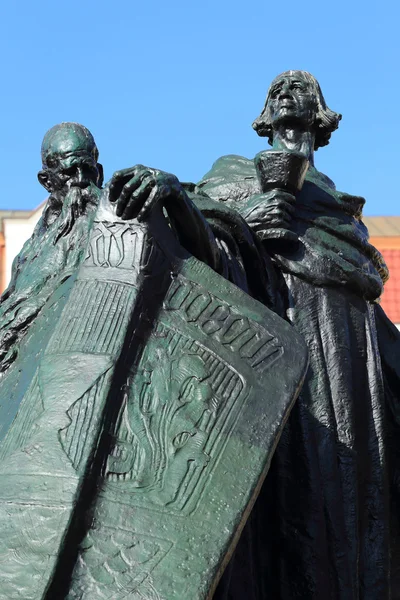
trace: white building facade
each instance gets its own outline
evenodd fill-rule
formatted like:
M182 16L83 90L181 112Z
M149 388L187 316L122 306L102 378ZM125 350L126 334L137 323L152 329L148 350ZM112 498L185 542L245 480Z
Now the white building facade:
M31 211L4 210L0 210L0 293L4 291L10 281L12 265L14 258L20 251L25 242L31 235L36 225L42 214L45 203L44 201L40 206Z

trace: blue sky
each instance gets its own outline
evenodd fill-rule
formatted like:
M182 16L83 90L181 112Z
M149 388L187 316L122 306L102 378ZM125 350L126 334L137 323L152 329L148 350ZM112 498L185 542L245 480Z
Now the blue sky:
M400 110L400 45L399 38L400 4L398 0L380 1L339 0L333 3L312 0L287 2L219 0L95 0L8 0L0 9L0 48L2 59L2 92L0 99L2 123L0 208L29 209L39 204L46 195L35 178L40 166L40 144L46 130L60 121L80 121L95 135L107 179L118 169L140 163L174 172L182 181L197 181L221 154L239 154L251 157L266 146L266 140L257 136L250 125L262 108L269 83L278 73L291 68L308 70L318 78L329 107L344 114L339 130L333 135L330 145L316 153L316 166L333 179L340 190L367 197L365 214L400 214L398 130Z

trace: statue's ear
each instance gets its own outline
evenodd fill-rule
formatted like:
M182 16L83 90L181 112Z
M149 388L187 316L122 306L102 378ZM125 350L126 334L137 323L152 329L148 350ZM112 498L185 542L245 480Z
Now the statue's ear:
M40 170L37 175L39 183L49 192L52 193L54 190L51 182L51 178L49 172L46 170Z
M102 188L104 180L104 173L103 166L99 163L97 163L97 167L99 175L98 177L97 186L100 188Z

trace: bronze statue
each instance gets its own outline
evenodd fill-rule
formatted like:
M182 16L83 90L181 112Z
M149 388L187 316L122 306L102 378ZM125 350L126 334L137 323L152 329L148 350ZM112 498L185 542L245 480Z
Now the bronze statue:
M3 297L6 338L12 332L0 387L0 558L3 576L0 598L48 599L211 598L223 567L227 564L268 467L274 449L305 374L308 358L304 343L285 321L265 306L273 303L273 270L255 235L238 214L183 185L172 175L140 165L116 173L102 191L94 140L82 126L68 124L57 127L45 136L44 168L38 177L52 192L41 223L17 260L12 286ZM277 375L281 368L287 374L284 381Z
M15 262L12 284L2 297L0 331L2 341L0 395L0 599L159 600L253 600L311 598L386 600L399 596L398 473L399 334L380 309L379 298L388 271L378 251L370 245L362 217L363 199L336 191L333 182L314 167L314 150L327 144L341 117L328 108L316 79L304 71L287 71L273 80L264 109L253 127L273 145L251 160L238 156L221 157L198 185L180 183L174 175L140 165L117 172L103 189L97 149L90 133L78 124L62 124L46 134L43 146L43 170L38 177L51 194L41 222Z
M50 194L42 215L31 238L27 242L13 263L11 280L7 289L2 295L0 303L0 372L5 371L16 358L20 341L51 295L65 276L71 274L78 266L87 243L87 234L93 214L97 207L99 191L103 181L103 168L98 162L98 150L92 135L84 126L74 123L63 123L50 129L44 137L41 150L42 168L38 175L39 181Z
M274 152L301 154L308 160L309 166L302 189L296 193L276 184L276 189L263 190L263 174L259 169L259 160L268 162L269 151L262 152L254 161L236 156L221 157L199 184L200 189L239 212L261 239L280 276L281 313L306 340L309 350L310 365L303 388L286 425L272 462L271 468L233 562L221 584L216 598L243 599L276 598L287 600L297 598L367 599L399 597L399 546L397 484L393 471L397 450L393 442L398 421L398 367L394 366L394 349L400 336L379 307L379 298L388 275L382 256L368 243L368 233L362 221L363 199L336 191L333 182L314 167L314 150L327 144L341 117L327 107L318 82L308 72L288 70L272 82L263 111L253 125L259 135L267 137Z

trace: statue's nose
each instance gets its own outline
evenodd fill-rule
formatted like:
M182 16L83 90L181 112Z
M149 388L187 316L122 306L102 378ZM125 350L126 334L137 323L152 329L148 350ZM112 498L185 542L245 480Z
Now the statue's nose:
M79 167L77 168L76 177L77 181L80 183L84 181L85 177L83 170L81 167Z
M84 169L80 167L76 167L76 169L73 178L71 182L71 185L76 185L74 186L79 187L83 188L87 187L89 183L86 174L85 169Z
M281 97L279 98L291 97L291 86L289 82L287 82L283 84L279 95Z

